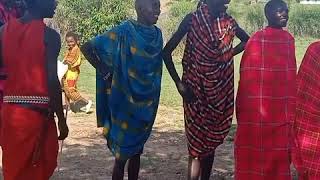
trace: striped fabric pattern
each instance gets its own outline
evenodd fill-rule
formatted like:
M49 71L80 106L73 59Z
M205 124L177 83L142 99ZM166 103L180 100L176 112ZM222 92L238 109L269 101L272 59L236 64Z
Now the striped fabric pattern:
M268 27L257 32L250 38L241 61L240 72L240 80L236 103L236 112L238 124L235 143L235 178L239 180L263 180L267 179L278 180L287 180L291 179L290 168L291 161L290 154L292 147L292 125L295 113L296 77L296 66L294 42L294 38L287 31Z
M186 134L188 142L188 148L190 156L201 158L209 155L213 155L216 147L222 144L230 129L233 114L234 104L234 78L232 52L232 43L234 38L237 25L234 19L228 15L224 13L215 19L209 15L208 8L204 3L197 11L193 13L191 24L191 28L187 36L187 42L183 59L183 76L181 80L191 88L196 96L195 102L184 102Z
M77 88L76 84L77 82L77 80L68 80L65 78L64 77L62 81L63 83L64 91L69 99L73 101L74 102L76 102L82 100L86 101L81 95Z
M298 170L300 175L304 175L306 179L315 180L320 179L320 111L319 107L320 103L320 90L320 78L319 74L320 70L320 42L317 42L310 45L303 60L298 73L297 80L298 93L297 94L297 108L295 122L294 126L295 134L295 142L296 148L293 154L294 163Z
M49 102L49 97L39 96L4 96L3 98L3 102L6 103L10 103L33 104L48 104Z

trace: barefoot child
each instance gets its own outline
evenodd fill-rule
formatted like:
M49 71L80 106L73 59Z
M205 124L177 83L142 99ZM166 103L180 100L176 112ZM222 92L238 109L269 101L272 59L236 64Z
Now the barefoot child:
M125 164L128 162L128 175L130 180L138 179L140 164L140 156L143 152L144 145L149 137L151 132L156 115L159 102L162 72L162 59L161 52L163 44L162 33L155 25L158 19L160 12L160 0L135 0L135 7L137 14L137 21L133 20L126 21L112 29L88 42L81 48L83 53L88 60L97 70L97 111L98 125L104 127L105 136L110 150L115 157L115 162L112 177L113 180L123 180Z
M163 51L164 61L169 72L176 85L179 92L183 98L184 102L185 124L189 155L188 179L193 179L197 180L201 173L201 179L209 179L214 159L215 150L224 140L230 129L233 115L234 103L234 83L233 56L243 51L245 43L249 37L238 25L234 19L226 13L226 6L231 1L227 0L207 0L193 13L189 14L184 18L177 31L167 44ZM183 71L182 80L180 80L173 63L171 54L186 33L187 39L184 55L182 62L183 66ZM232 45L235 35L242 41L234 49Z
M82 110L87 113L89 112L92 105L92 101L91 100L87 100L81 96L77 88L77 83L79 78L80 72L80 66L82 62L81 54L79 46L78 47L79 43L78 35L72 32L68 32L66 35L66 40L68 48L68 50L66 51L63 63L68 65L68 69L62 80L64 92L66 93L67 101L71 100L72 101L71 105L71 109L75 112Z

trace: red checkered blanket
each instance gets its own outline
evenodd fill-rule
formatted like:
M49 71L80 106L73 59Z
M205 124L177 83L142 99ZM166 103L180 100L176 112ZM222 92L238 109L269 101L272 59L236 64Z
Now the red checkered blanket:
M287 31L268 27L256 33L250 38L241 61L239 87L236 104L236 112L238 124L235 145L235 171L236 179L243 180L258 180L262 179L281 180L291 179L290 170L290 154L292 143L291 139L292 135L292 127L295 111L296 79L296 64L294 43L294 39Z
M297 108L295 122L294 127L295 143L296 147L293 152L293 157L294 163L298 170L300 175L303 176L308 177L309 180L320 180L320 90L320 42L316 42L309 47L301 64L297 78L297 85L298 89L297 96Z
M203 158L202 157L214 154L216 147L222 144L230 129L234 108L234 77L232 51L232 43L234 38L237 25L234 19L225 13L222 13L219 17L215 18L210 15L207 5L203 4L193 15L190 30L187 36L187 42L183 59L183 75L182 79L193 91L196 96L196 101L189 103L185 102L184 106L186 125L186 133L188 141L188 149L191 156Z

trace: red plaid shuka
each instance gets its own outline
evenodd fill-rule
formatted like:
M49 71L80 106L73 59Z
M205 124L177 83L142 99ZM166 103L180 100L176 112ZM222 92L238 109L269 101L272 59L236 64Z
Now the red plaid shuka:
M204 4L194 13L191 22L191 27L187 37L187 42L183 59L183 75L182 79L193 91L196 96L196 100L191 103L184 103L186 134L188 142L188 148L190 156L201 158L209 155L213 155L216 147L223 143L224 139L228 133L230 128L233 114L234 104L234 86L232 50L232 43L234 38L237 25L234 19L226 14L222 14L216 19L210 16L208 11L208 7Z
M309 47L301 64L297 78L297 85L298 89L297 96L297 106L295 122L294 127L295 143L295 147L293 155L293 161L299 172L300 176L310 180L320 180L320 90L320 42L316 42Z
M241 62L239 87L236 104L236 112L238 124L235 143L235 177L239 180L287 180L291 179L290 168L290 153L292 144L291 140L292 136L292 125L295 113L296 77L296 64L294 39L287 31L268 27L255 33L248 42Z

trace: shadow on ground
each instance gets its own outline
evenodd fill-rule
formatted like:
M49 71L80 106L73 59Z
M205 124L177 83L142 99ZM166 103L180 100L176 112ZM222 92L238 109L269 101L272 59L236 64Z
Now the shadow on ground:
M107 180L111 179L111 175L113 164L113 157L107 148L106 141L102 136L102 130L96 127L96 119L94 114L70 114L68 121L70 129L70 134L68 138L64 143L63 152L59 162L60 172L56 171L51 180ZM152 134L145 147L141 163L141 167L140 180L186 180L188 158L186 142L183 125L183 117L180 110L169 110L161 106L158 115ZM217 149L213 173L211 180L229 180L233 179L233 142L234 126L224 144ZM0 175L1 179L1 170Z
M140 178L142 180L182 180L186 179L187 159L187 153L184 133L182 131L168 132L162 132L155 128L148 142L145 147L143 157L142 155ZM94 135L86 138L74 138L74 142L87 142L85 143L71 143L65 142L60 164L60 171L55 173L53 178L54 180L63 179L67 180L71 179L92 180L102 180L111 179L111 172L113 165L113 158L106 147L106 143L102 136L98 133ZM225 173L231 172L233 167L232 156L230 157L229 149L232 149L232 143L227 143L222 146L218 152L215 164L216 164L214 173L216 177L211 179L222 179L217 176L216 172Z

